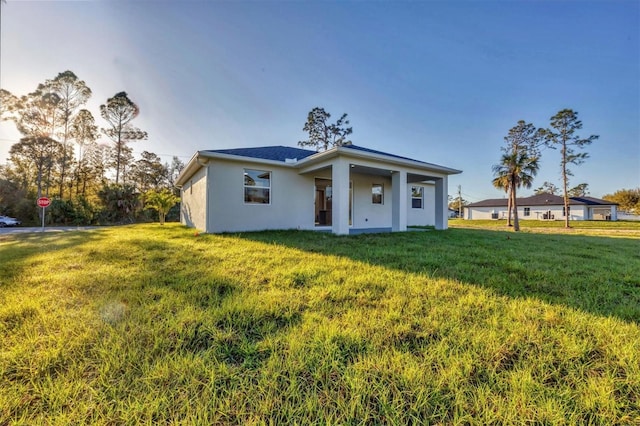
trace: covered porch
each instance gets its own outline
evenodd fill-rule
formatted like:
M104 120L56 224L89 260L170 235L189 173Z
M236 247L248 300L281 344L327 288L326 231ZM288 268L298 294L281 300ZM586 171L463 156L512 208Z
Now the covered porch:
M340 235L346 235L367 232L398 232L407 231L408 221L408 211L411 207L412 200L410 196L412 184L431 185L435 190L429 192L429 197L425 194L422 202L435 211L433 224L437 230L447 229L448 173L422 167L400 164L407 161L381 161L342 155L337 155L314 164L305 165L298 173L314 177L314 186L315 224L317 230L328 231Z

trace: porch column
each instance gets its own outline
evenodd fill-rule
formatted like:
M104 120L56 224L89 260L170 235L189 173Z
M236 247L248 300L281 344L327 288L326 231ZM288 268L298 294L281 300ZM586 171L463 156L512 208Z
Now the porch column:
M435 181L435 228L439 230L446 230L448 227L448 179L446 176Z
M349 235L349 193L350 171L350 164L346 159L338 158L332 165L332 233L339 235Z
M408 201L407 194L407 173L404 171L397 171L392 173L392 232L407 231L407 205Z

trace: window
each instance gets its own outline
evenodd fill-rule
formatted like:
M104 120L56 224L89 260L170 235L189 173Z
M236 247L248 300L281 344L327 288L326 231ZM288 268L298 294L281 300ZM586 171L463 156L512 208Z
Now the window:
M563 217L567 215L566 214L565 208L563 205L563 214L562 212ZM568 209L569 215L570 213L570 207L569 205Z
M384 192L384 188L382 184L373 184L372 187L372 203L375 204L383 204Z
M244 169L244 202L254 204L270 204L271 172L258 170Z
M530 208L528 207L524 207L524 215L525 217L530 216Z
M411 198L412 208L421 209L423 208L423 190L424 188L420 186L412 186L411 189Z

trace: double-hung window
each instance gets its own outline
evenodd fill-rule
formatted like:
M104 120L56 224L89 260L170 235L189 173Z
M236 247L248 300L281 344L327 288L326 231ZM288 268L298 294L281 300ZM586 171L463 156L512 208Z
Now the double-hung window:
M530 216L530 207L524 207L524 215L525 217Z
M270 204L271 172L267 171L248 169L244 169L244 202L250 204Z
M412 208L421 209L423 208L423 194L424 188L421 186L412 186L411 189L411 202Z

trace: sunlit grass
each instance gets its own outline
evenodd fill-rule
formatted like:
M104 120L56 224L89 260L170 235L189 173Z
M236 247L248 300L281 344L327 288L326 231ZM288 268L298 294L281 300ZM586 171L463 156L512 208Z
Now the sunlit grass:
M68 234L0 236L0 424L319 424L486 424L490 423L629 424L640 423L640 253L637 239L456 229L443 232L414 232L343 237L307 232L271 232L236 235L199 235L176 225L143 225Z
M519 224L522 232L549 233L559 233L581 235L594 235L619 236L640 238L640 221L598 221L594 220L578 221L570 221L570 228L565 228L565 222L560 220L554 221L532 220L524 220L520 219ZM512 230L512 227L507 227L507 220L480 220L448 219L449 226L455 228L472 228Z

